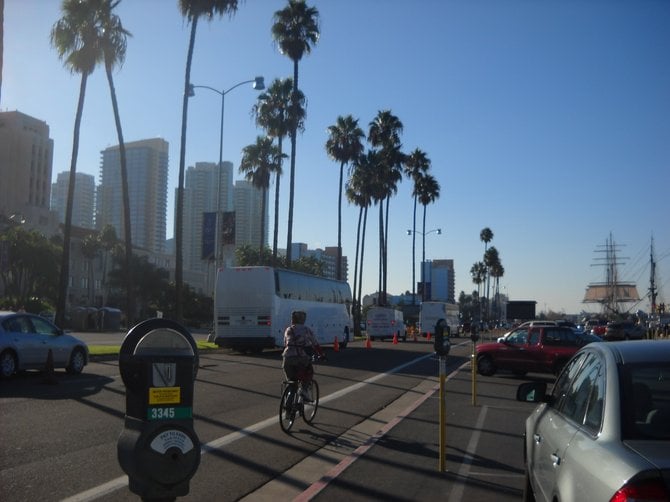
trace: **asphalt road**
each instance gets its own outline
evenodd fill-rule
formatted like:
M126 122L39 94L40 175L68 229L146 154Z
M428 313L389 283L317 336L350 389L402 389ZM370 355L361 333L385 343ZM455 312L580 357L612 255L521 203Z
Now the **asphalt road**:
M523 482L522 423L533 407L513 400L518 381L509 376L479 379L477 405L472 404L469 364L470 342L454 347L446 365L447 444L445 472L439 472L438 367L429 342L395 344L375 341L369 350L359 341L336 353L330 350L328 362L317 367L316 376L321 388L321 405L312 427L298 420L289 436L280 430L277 419L281 373L279 351L267 351L256 357L220 351L202 353L195 387L194 424L203 448L201 463L190 484L189 500L323 500L435 500L519 500ZM27 373L0 384L0 499L4 501L41 500L136 500L116 459L116 442L123 426L125 391L115 359L92 362L81 376L71 376L57 370L55 385L44 384L43 374Z

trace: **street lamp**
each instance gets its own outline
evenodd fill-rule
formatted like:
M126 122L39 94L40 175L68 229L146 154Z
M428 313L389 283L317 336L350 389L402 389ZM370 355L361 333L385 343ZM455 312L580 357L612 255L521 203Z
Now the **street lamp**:
M253 79L242 81L225 90L218 90L209 86L189 84L188 97L195 97L195 88L202 88L207 89L221 96L220 132L219 145L218 179L217 188L216 220L215 239L215 262L217 271L220 266L221 260L220 230L221 222L221 210L220 206L221 196L221 177L223 150L223 136L224 120L225 96L234 89L245 84L252 83L253 89L260 91L265 89L264 80L263 76L258 76Z
M422 299L422 303L425 299L425 280L424 276L425 260L425 237L431 233L435 233L440 236L442 232L440 228L436 228L438 229L433 229L424 233L420 231L408 229L407 231L407 235L418 234L422 236L422 264L421 269ZM412 285L413 287L412 292L413 304L415 304L415 283L416 285L415 276L415 260L414 255L412 261L413 261L412 268L413 272ZM413 248L413 254L414 252L414 246Z

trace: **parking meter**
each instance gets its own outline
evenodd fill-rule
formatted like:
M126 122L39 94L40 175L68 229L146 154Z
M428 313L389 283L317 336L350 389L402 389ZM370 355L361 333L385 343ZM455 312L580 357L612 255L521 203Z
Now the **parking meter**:
M200 442L194 430L192 409L194 383L198 365L197 347L190 333L178 323L167 319L156 318L145 321L133 327L126 335L120 349L119 366L122 379L126 387L126 410L124 426L117 443L117 453L119 464L129 478L129 489L144 500L159 499L171 499L188 494L190 481L200 462Z
M472 341L476 343L479 339L479 335L474 322L471 326L471 333L470 337Z
M438 356L444 356L448 355L450 348L450 344L448 327L446 321L443 319L441 319L436 323L434 331L435 332L434 345L434 350ZM448 332L445 338L445 330Z

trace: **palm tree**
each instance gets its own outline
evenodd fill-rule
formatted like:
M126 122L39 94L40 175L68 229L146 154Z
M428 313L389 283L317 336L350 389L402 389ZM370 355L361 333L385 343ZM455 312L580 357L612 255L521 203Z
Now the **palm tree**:
M403 125L397 116L393 115L390 110L384 110L379 112L369 125L368 142L379 151L379 159L378 168L380 172L379 177L380 187L382 191L379 195L380 212L379 217L380 227L379 231L380 257L380 304L386 304L387 260L387 247L389 204L391 195L397 192L397 184L402 178L402 166L406 156L401 151L400 135L403 130ZM383 204L386 200L386 226L384 223Z
M501 263L499 256L496 262L492 265L491 270L491 276L495 278L495 293L497 312L497 318L500 322L502 314L500 302L499 287L499 280L504 274L504 268Z
M81 249L82 255L86 258L88 262L87 266L88 270L88 295L87 302L90 306L94 304L94 260L99 256L101 245L97 235L94 232L84 237L81 243Z
M492 270L495 265L499 262L499 257L497 249L493 245L487 249L484 255L484 264L486 265L487 277L487 282L486 286L487 290L487 321L490 315L491 306L491 302L489 297L489 293L490 279L492 275Z
M422 240L422 246L423 250L422 259L422 270L425 265L425 249L426 227L426 217L427 205L433 202L439 198L440 190L439 182L430 174L427 174L421 177L418 187L418 198L423 207ZM425 279L422 279L423 284L422 291L422 301L426 301L425 292Z
M477 286L477 294L479 298L481 295L481 285L484 281L486 276L486 267L484 263L480 261L481 262L477 262L471 267L470 272L473 281Z
M64 326L69 277L69 268L73 203L81 121L88 77L94 70L96 65L102 58L96 21L96 12L92 3L78 0L64 0L61 7L62 17L53 25L51 33L51 44L56 50L65 67L73 73L81 74L78 103L76 111L74 129L64 231L63 246L55 320L59 326Z
M243 148L243 153L241 162L239 168L239 172L245 174L245 178L252 183L252 185L262 191L261 217L260 228L260 243L259 252L262 253L265 246L264 238L266 233L265 226L265 218L267 203L267 192L270 182L270 177L272 173L280 173L281 169L281 154L279 148L273 144L272 138L266 137L258 136L255 144L249 145Z
M363 154L354 160L354 168L346 185L346 191L347 199L359 207L359 215L357 229L357 237L353 292L353 306L354 328L356 334L360 336L361 306L365 235L368 209L372 203L375 180L375 167L377 163L377 151L369 150L367 154Z
M413 212L412 243L412 303L416 304L415 284L416 286L415 267L415 252L416 230L416 210L419 193L418 188L424 175L428 172L431 162L425 153L417 148L406 157L405 162L405 173L414 183L412 194L414 199Z
M362 154L364 148L361 139L365 136L362 130L358 125L358 120L353 118L350 114L345 117L339 116L335 124L328 127L329 138L326 143L326 150L328 154L332 159L340 162L338 201L338 240L336 274L337 280L342 280L342 272L341 268L342 254L341 238L342 208L342 198L344 166L356 159Z
M179 0L178 6L181 13L191 25L191 29L187 56L183 94L180 152L177 195L176 200L175 245L176 249L175 264L175 311L177 321L181 323L183 316L182 294L183 286L183 219L185 160L186 137L191 68L198 21L202 16L211 20L216 13L220 16L226 14L233 15L237 10L238 0Z
M281 53L288 56L293 62L293 90L291 102L292 109L301 107L298 91L298 64L305 53L309 54L312 48L318 41L319 37L318 10L313 7L308 7L304 0L288 0L288 4L285 8L274 13L272 31L272 35ZM287 242L286 257L287 267L291 267L292 255L291 251L292 240L295 170L297 123L292 121L289 132L291 143L291 155ZM298 115L294 111L293 116Z
M484 256L486 255L488 244L493 238L493 231L488 227L486 227L480 231L480 239L485 245L484 252ZM488 302L489 290L488 291L489 284L489 272L487 268L485 279L486 287L486 297Z
M283 149L283 139L289 132L292 123L296 124L297 129L301 131L304 129L305 110L305 98L301 91L298 92L300 107L291 108L290 103L293 86L293 81L290 77L282 80L276 78L269 87L266 93L262 94L257 103L252 107L252 113L258 126L264 129L269 137L276 138L280 155L280 160L284 158ZM281 164L275 175L274 228L272 256L273 254L273 261L277 261L278 239L280 182L282 171Z
M112 13L113 9L119 4L120 0L116 0L112 5L111 0L100 0L100 28L101 42L105 68L112 104L119 146L123 204L125 251L126 270L130 270L130 265L132 258L132 239L126 151L112 71L117 65L121 66L125 60L127 41L127 37L132 35L123 28L120 18ZM133 282L133 274L127 274L125 278L126 298L126 315L128 327L132 326L134 319Z

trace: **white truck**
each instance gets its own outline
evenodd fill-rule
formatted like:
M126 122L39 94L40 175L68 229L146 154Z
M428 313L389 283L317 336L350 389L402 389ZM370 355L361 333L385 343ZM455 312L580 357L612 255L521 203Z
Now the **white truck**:
M372 307L367 311L366 324L366 331L368 336L371 341L378 339L382 340L386 338L393 338L395 334L400 339L406 342L406 332L404 322L404 317L402 311L386 307Z
M444 319L447 324L447 336L458 336L459 316L459 307L455 304L440 302L421 302L419 322L420 332L425 337L429 332L432 336L434 334L435 326L440 319Z

